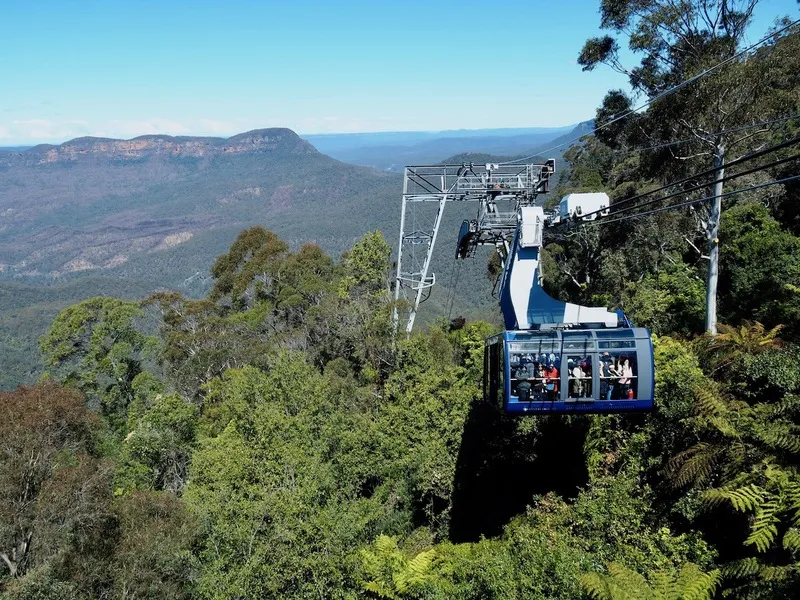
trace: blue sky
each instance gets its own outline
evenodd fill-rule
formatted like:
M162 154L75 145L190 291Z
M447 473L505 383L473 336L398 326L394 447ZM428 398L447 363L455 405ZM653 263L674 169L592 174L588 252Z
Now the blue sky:
M586 38L599 35L599 0L453 1L260 1L50 1L5 0L0 7L0 145L58 142L84 135L130 138L142 134L228 135L260 127L285 126L301 133L465 129L500 127L560 126L591 118L607 89L625 87L625 78L604 67L584 74L575 60ZM797 15L796 0L761 0L749 38L756 42L778 15Z

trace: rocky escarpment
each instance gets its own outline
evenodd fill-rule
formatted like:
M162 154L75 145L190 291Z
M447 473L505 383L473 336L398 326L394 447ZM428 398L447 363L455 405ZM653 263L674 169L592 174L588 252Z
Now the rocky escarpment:
M209 157L217 155L253 153L276 153L286 155L317 154L316 149L288 128L270 128L250 131L228 138L152 135L142 136L128 140L89 137L77 138L60 145L40 145L21 152L10 152L0 155L0 164L11 165L29 165L76 161L82 158L139 159L149 157Z

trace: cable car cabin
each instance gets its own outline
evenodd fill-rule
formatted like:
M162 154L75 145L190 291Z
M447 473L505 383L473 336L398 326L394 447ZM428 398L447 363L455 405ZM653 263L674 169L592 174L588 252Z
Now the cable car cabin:
M505 331L486 340L484 357L484 397L494 405L511 414L584 413L614 413L650 411L653 407L654 391L654 369L652 343L648 329L622 327L603 329Z

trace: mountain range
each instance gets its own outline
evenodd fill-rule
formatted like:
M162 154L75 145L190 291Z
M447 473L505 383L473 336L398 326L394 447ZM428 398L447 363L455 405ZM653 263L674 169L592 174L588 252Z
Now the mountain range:
M476 153L506 156L515 156L549 144L557 138L571 133L584 123L560 127L553 127L462 130L454 130L435 132L397 132L307 135L302 137L312 143L318 150L344 162L372 167L383 170L400 171L407 165L420 165L436 163L447 157L467 151Z

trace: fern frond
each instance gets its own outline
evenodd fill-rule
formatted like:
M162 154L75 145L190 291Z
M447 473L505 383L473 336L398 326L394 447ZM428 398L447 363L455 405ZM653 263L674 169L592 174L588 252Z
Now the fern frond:
M724 449L718 445L701 442L678 454L670 460L667 466L667 472L676 487L684 487L691 483L698 485L705 483L711 475Z
M778 336L784 325L780 324L777 325L765 334L763 334L764 328L762 324L757 322L758 325L761 326L761 332L760 339L757 344L762 347L776 347L782 345L782 341Z
M788 529L783 538L783 546L786 550L793 551L800 551L800 529L799 529L793 527Z
M706 387L696 386L693 391L695 399L695 412L700 416L704 416L708 417L722 415L728 412L727 407L724 401L713 387Z
M662 571L657 571L650 574L650 581L653 592L653 596L658 599L667 599L672 597L675 593L676 584L675 577L668 571L664 570Z
M430 568L436 555L436 551L433 549L420 553L408 562L403 570L393 576L394 583L396 588L399 593L404 594L414 587L423 584L431 578Z
M760 439L773 449L780 449L795 453L800 453L800 428L792 425L771 422L766 430L757 430L756 434Z
M737 511L743 512L755 510L763 501L767 493L759 487L753 484L736 489L728 489L720 488L708 490L703 494L703 498L709 505L717 505L724 501L729 501Z
M787 566L763 566L759 573L762 580L768 582L779 582L784 581L788 578L793 575L796 569L792 564Z
M365 590L374 594L380 598L384 598L392 600L396 600L398 598L391 589L389 589L385 584L375 581L364 582L363 586Z
M721 571L725 577L742 579L754 576L760 572L762 565L758 559L754 557L749 557L726 564Z
M782 489L784 497L785 504L792 513L791 521L794 526L800 527L800 482L796 481L790 481L784 485Z
M614 600L614 593L610 583L605 577L598 573L589 573L580 575L579 581L592 600Z
M621 564L612 562L608 564L608 576L611 580L613 585L616 589L614 600L619 600L652 598L652 593L646 579L643 576Z
M765 552L776 538L778 534L777 525L779 521L777 514L779 510L779 504L777 500L774 496L769 495L756 507L755 519L751 527L751 532L744 544L754 544L760 552Z
M800 411L800 395L796 394L787 394L776 404L772 405L772 412L773 416L778 416L786 414L793 414Z
M723 415L712 415L708 417L708 424L711 426L724 436L729 438L738 437L738 432L731 422Z
M682 567L680 575L678 579L678 588L680 600L710 600L722 579L721 573L718 569L705 573L694 564L688 563Z
M390 555L398 550L398 544L396 538L384 535L379 535L375 542L375 547L379 555L386 556Z

